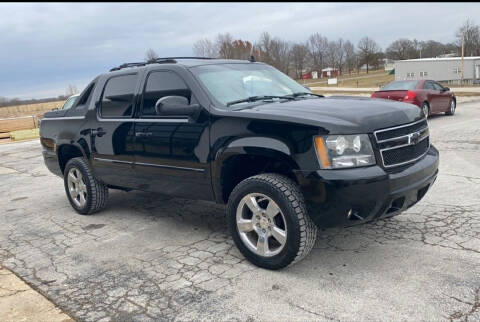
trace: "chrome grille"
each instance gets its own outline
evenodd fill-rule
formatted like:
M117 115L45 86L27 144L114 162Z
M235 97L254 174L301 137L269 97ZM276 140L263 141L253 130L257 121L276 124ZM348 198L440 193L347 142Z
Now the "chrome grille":
M422 120L399 126L375 131L374 134L380 153L382 161L384 167L388 168L402 165L416 161L426 154L430 146L428 124L425 118Z

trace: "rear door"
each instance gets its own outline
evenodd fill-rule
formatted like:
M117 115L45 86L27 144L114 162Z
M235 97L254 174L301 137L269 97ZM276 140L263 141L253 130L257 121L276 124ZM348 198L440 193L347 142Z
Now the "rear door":
M141 99L140 114L135 122L135 178L138 189L158 192L183 197L213 200L208 159L209 143L209 121L208 114L202 112L198 120L193 120L186 116L161 116L156 114L155 105L158 99L167 96L185 96L191 104L198 104L197 100L183 79L176 72L164 70L157 70L149 73L146 78Z
M434 87L434 83L431 81L425 81L424 85L424 89L427 93L427 99L430 106L430 111L435 113L438 108L438 106L440 98L440 92Z
M134 135L134 129L133 114L137 89L139 85L139 77L137 73L132 73L110 77L105 83L100 100L97 104L97 120L91 123L90 135L91 139L92 164L97 177L102 181L110 185L125 187L132 187L133 171L133 163L134 155L133 151Z

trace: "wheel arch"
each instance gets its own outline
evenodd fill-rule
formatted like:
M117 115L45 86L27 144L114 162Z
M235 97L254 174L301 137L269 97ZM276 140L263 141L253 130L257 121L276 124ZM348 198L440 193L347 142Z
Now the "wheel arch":
M291 178L294 182L298 183L294 170L298 170L299 167L292 154L291 149L287 144L275 138L259 137L249 137L235 140L231 142L224 148L218 151L212 163L212 182L216 201L220 203L226 203L230 194L235 186L244 179L251 176L267 172L279 173Z
M76 157L82 157L88 160L90 155L87 147L88 147L87 143L81 140L77 142L73 142L60 144L56 148L59 165L62 173L63 174L66 165L69 160Z

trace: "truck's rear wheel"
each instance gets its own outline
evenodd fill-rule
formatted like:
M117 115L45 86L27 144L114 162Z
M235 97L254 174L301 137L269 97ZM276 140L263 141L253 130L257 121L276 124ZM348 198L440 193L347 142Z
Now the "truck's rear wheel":
M303 259L312 249L316 240L317 229L307 213L302 194L296 184L287 177L276 174L262 174L245 179L236 186L230 196L227 207L227 216L230 229L234 242L245 257L257 266L270 269L279 269Z
M67 162L64 172L64 183L67 197L71 205L79 214L88 215L100 210L105 207L108 197L108 188L94 177L92 172L87 162L81 157L73 158Z

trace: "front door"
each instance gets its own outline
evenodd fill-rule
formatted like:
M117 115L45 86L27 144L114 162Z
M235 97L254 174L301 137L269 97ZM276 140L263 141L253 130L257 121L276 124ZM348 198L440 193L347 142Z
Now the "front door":
M134 121L133 119L135 92L138 85L138 74L128 74L112 77L106 81L101 98L97 105L97 120L93 121L90 126L91 160L96 177L105 183L109 185L132 188L134 151L133 150L134 136Z
M197 120L192 120L185 116L167 117L156 114L155 105L158 99L165 96L185 96L191 104L198 104L197 100L181 77L172 71L153 71L147 77L140 105L140 114L135 121L135 161L134 170L138 189L163 193L175 196L208 200L213 200L208 159L209 143L209 121L208 114L203 110Z

